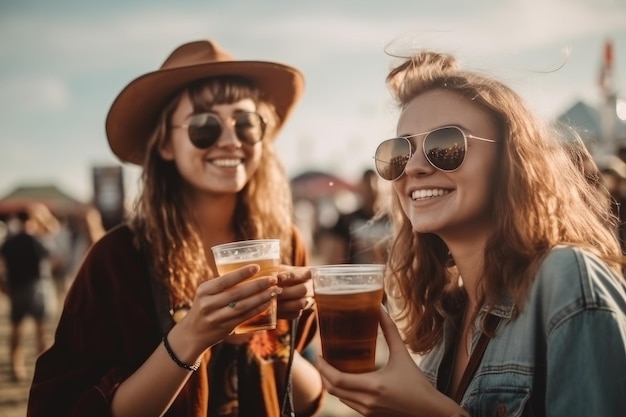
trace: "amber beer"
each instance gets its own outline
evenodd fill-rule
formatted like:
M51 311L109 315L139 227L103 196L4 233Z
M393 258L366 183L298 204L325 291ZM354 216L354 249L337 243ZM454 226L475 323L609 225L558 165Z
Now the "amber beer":
M312 268L323 358L342 372L359 373L375 371L376 347L381 304L383 296L383 288L382 281L384 266L380 265L340 265Z
M260 265L260 271L243 282L246 282L270 275L275 275L280 269L280 257L279 240L271 239L264 240L255 240L236 242L216 246L212 248L219 275L222 275L247 265L256 264ZM277 308L276 298L272 298L270 305L267 309L240 324L234 329L234 333L239 334L243 334L266 330L272 330L276 328Z
M263 330L270 330L276 328L276 299L274 298L267 309L247 320L235 328L235 333L238 334L248 333ZM258 264L261 268L259 272L243 282L250 281L265 276L276 274L279 270L279 259L264 259L262 260L255 260L217 265L218 271L220 275L227 273L252 263Z

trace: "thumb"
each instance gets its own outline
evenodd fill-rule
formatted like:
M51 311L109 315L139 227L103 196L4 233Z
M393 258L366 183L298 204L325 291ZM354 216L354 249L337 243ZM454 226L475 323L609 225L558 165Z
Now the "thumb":
M380 324L383 333L389 349L389 354L390 358L396 355L408 355L408 351L404 343L397 327L389 315L385 307L381 305Z

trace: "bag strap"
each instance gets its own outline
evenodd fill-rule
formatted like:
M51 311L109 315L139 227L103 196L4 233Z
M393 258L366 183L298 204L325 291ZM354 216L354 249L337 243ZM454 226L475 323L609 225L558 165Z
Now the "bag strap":
M292 371L293 358L296 353L295 350L295 341L297 334L297 328L299 319L291 320L290 345L290 352L286 370L286 374L285 391L282 398L280 417L295 417L295 410L293 400Z
M481 361L487 346L491 338L485 333L493 334L501 318L495 315L489 314L485 321L485 330L481 335L473 352L470 357L458 387L453 398L459 405L463 396Z

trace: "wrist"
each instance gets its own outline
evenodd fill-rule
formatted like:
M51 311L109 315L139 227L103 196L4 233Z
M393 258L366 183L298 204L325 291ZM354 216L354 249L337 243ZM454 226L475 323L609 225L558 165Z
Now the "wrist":
M201 354L196 354L191 350L191 346L180 339L175 331L171 331L162 337L162 342L167 353L171 360L179 367L188 371L196 371L199 367L201 363Z
M194 372L198 370L201 364L201 360L199 359L195 362L193 364L185 362L178 357L169 343L168 338L168 334L163 336L162 341L164 345L166 351L168 355L177 366L188 371L192 371Z

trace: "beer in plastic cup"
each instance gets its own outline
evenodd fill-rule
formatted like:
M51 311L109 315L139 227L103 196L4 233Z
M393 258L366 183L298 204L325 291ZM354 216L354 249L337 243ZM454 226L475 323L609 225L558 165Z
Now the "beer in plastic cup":
M343 372L358 373L369 372L375 370L376 348L380 311L383 295L383 279L385 266L381 264L346 264L342 265L333 265L313 266L311 270L318 313L318 318L323 358L332 365Z
M280 239L260 239L232 242L211 247L219 274L222 275L249 264L258 264L260 267L260 271L246 281L257 279L264 276L273 275L279 272L280 266ZM239 334L244 334L264 330L272 330L276 328L276 315L277 305L276 298L272 298L270 305L267 309L255 316L243 322L234 329L234 333Z

